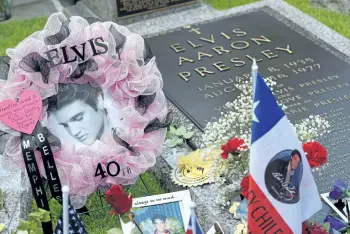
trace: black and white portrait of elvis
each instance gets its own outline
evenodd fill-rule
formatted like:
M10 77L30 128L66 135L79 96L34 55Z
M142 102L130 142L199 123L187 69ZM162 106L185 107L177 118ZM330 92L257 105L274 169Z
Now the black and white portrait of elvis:
M101 138L102 135L106 133L112 133L112 128L117 127L121 127L123 119L118 111L111 103L111 97L107 94L99 87L94 87L88 83L86 84L58 84L58 94L50 99L48 111L49 114L48 129L64 143L73 144L77 146L85 146L90 145Z

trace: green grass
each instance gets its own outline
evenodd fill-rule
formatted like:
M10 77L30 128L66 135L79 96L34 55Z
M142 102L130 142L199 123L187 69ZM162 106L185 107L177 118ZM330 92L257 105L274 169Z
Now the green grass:
M205 0L205 2L209 4L216 9L221 10L225 9L239 6L255 2L259 1L257 0Z
M287 0L285 1L292 5L326 25L339 33L349 38L350 38L350 15L348 15L331 11L316 7L311 6L310 1L308 0Z
M285 1L324 24L346 37L350 38L350 15L327 10L322 8L313 6L310 4L310 0L285 0ZM243 5L258 1L256 0L204 0L209 4L215 8L221 10ZM230 4L231 1L231 6L229 6Z
M47 17L40 17L42 18L37 18L29 20L23 21L15 21L7 23L1 23L0 26L0 56L2 56L6 55L6 49L9 48L13 48L20 42L25 38L44 27L47 20Z

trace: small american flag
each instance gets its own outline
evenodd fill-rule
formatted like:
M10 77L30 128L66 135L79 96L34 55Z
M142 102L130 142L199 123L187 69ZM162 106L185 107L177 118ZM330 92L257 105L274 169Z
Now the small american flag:
M76 211L70 203L70 201L68 205L69 223L69 229L68 233L71 234L88 234L85 228ZM58 221L57 224L54 234L63 234L63 212L62 212Z
M198 221L197 216L193 215L191 215L189 222L188 228L187 229L186 234L204 234L204 233ZM193 225L192 224L192 220L194 220L195 224L195 225ZM195 226L195 233L193 229L194 227Z

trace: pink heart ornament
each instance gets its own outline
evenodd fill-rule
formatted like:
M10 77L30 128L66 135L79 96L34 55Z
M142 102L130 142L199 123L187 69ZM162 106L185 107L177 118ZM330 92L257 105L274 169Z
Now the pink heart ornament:
M32 134L33 131L40 117L41 112L42 108L42 100L41 96L37 92L29 90L25 90L21 95L18 102L11 100L5 100L0 103L0 120L6 125L15 130L28 134Z

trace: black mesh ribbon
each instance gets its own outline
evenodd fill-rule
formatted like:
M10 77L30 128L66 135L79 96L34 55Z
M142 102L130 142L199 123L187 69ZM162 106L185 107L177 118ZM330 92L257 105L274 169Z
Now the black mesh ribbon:
M41 73L43 82L47 84L50 72L49 62L51 62L40 55L40 54L36 52L32 52L24 57L23 58L19 64L20 68L28 72L39 72Z
M155 131L161 128L167 128L171 123L173 118L172 113L173 112L169 112L166 117L166 119L162 122L157 118L153 119L146 127L144 130L144 133L148 133L154 131Z
M44 39L45 44L48 45L55 45L59 44L66 39L70 35L71 31L69 27L70 20L68 20L63 22L60 29L56 34L48 36L45 38ZM92 17L83 17L90 25L96 22L100 22L100 20L96 18Z
M119 56L120 58L120 53L123 48L126 41L126 37L122 34L112 25L109 29L110 32L114 38L116 45L115 44L116 52Z
M92 59L90 59L86 61L79 64L78 65L78 66L70 76L71 79L78 79L80 78L84 75L85 71L97 71L98 69L98 64Z
M56 33L56 34L48 36L49 37L44 38L44 41L46 45L55 45L59 44L69 36L71 31L70 30L69 26L70 20L66 20L68 21L63 22L59 32Z
M8 73L10 68L10 58L7 56L1 56L0 59L0 79L3 80L7 80Z
M32 189L33 195L38 207L45 210L50 211L48 202L43 184L39 170L36 160L34 152L35 145L34 144L34 137L23 133L21 135L21 147L24 160L27 172ZM50 221L48 222L42 223L42 229L45 234L53 234L52 226L52 222Z
M149 105L152 104L156 96L156 93L155 93L151 95L141 95L137 97L136 108L136 109L141 115L145 114Z
M113 135L113 137L116 142L120 145L124 147L130 151L133 156L139 156L140 154L141 153L132 146L129 146L131 145L119 137L116 131L116 128L114 128L112 129Z

